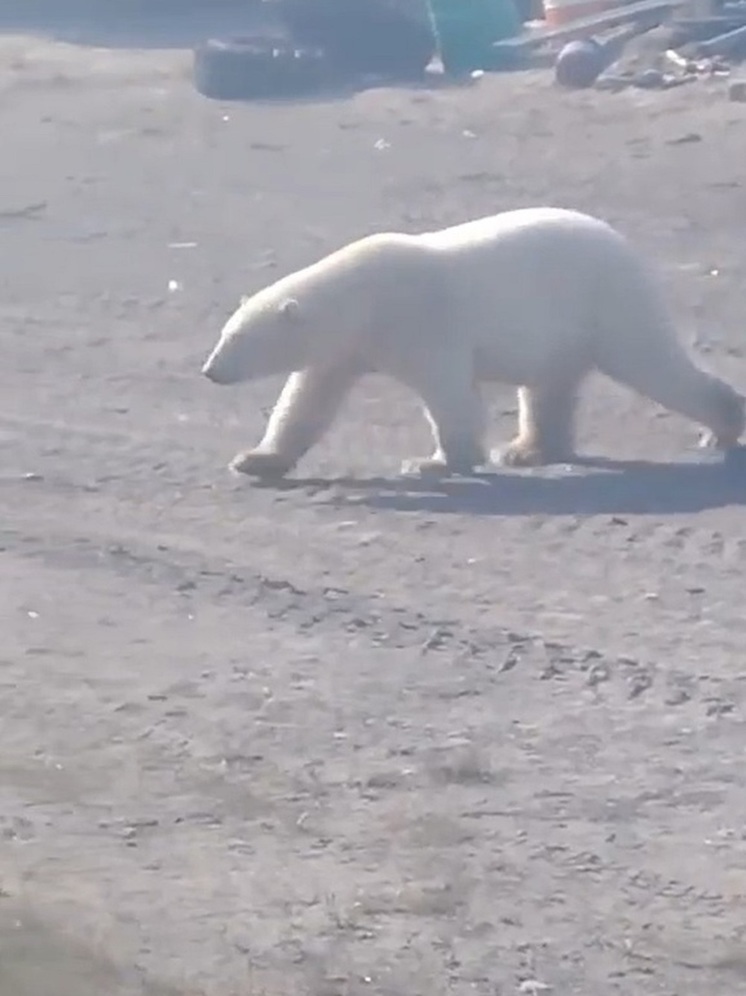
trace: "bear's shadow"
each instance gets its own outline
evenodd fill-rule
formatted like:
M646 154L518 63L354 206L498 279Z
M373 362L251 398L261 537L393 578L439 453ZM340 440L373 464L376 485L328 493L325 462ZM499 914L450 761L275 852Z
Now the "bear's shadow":
M724 457L701 454L679 462L659 463L640 460L616 460L599 457L579 457L571 467L529 472L494 471L467 478L452 478L435 482L406 476L358 478L353 477L288 479L270 486L284 490L331 491L328 504L353 504L401 512L426 512L440 514L469 514L478 516L683 514L746 503L746 448L740 448Z

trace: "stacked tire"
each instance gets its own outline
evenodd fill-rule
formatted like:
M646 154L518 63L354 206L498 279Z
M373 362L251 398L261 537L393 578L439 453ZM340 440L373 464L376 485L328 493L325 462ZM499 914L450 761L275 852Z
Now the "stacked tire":
M195 48L193 71L194 85L198 92L209 98L217 100L242 100L298 97L323 88L328 76L328 66L324 51L318 48L298 46L286 39L258 35L225 40L211 39Z
M392 81L421 79L435 52L436 44L423 2L418 0L276 0L271 5L275 10L276 23L272 31L228 39L209 39L194 50L193 78L196 89L206 97L218 100L242 100L298 97L316 92L329 85L350 84L363 77L374 76Z
M304 44L324 49L333 74L348 79L363 75L374 75L402 81L421 78L436 52L436 43L425 2L416 0L281 0L281 15L292 37Z

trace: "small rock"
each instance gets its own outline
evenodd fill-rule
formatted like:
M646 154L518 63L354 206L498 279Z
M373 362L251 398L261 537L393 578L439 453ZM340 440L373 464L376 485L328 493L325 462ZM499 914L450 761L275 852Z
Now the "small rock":
M702 141L702 137L699 133L693 132L688 132L677 137L667 140L667 144L674 145L697 143Z
M746 103L746 79L731 81L728 87L728 98L730 101L737 102Z

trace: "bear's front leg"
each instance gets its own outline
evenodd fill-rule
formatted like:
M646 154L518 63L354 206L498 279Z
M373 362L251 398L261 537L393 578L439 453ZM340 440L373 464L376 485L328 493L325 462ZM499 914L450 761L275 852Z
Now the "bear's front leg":
M360 372L358 365L350 361L342 364L314 367L292 373L287 380L270 416L261 442L254 448L237 455L229 466L232 471L268 480L281 478L291 471L311 446L319 440L331 424L343 401Z
M422 369L402 379L421 396L434 438L435 450L429 458L416 458L404 461L401 468L403 474L433 477L448 476L454 474L468 475L487 462L484 444L485 420L484 406L475 381L471 355L461 355L460 351L434 350L423 360Z
M295 464L280 453L266 452L258 446L236 455L229 465L229 469L234 472L265 480L280 479L292 470Z
M519 408L519 423L518 434L504 449L494 451L491 455L491 462L514 467L535 467L556 463L571 463L575 455L574 428L579 376L572 375L530 388L522 387L518 390Z

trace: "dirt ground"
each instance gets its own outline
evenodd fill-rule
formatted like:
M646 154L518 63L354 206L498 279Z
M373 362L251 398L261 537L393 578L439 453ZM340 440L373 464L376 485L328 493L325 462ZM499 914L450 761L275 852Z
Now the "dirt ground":
M710 366L746 390L744 347L746 109L726 100L724 81L705 81L668 92L558 93L548 71L484 79L474 88L371 91L289 107L211 104L191 89L189 49L130 30L127 40L87 23L79 30L7 33L0 44L0 239L2 295L0 522L0 996L272 996L290 994L676 996L746 992L746 789L742 759L746 720L741 594L746 561L745 478L696 453L697 428L601 380L589 385L582 420L582 449L612 462L420 489L397 478L400 459L425 452L430 440L416 400L383 379L361 385L329 439L305 459L293 488L257 488L226 473L227 460L257 438L279 382L219 390L198 376L201 362L239 296L359 235L383 228L421 230L520 205L550 203L593 211L616 223L656 259L683 333ZM506 389L492 398L496 442L513 433L516 397Z

